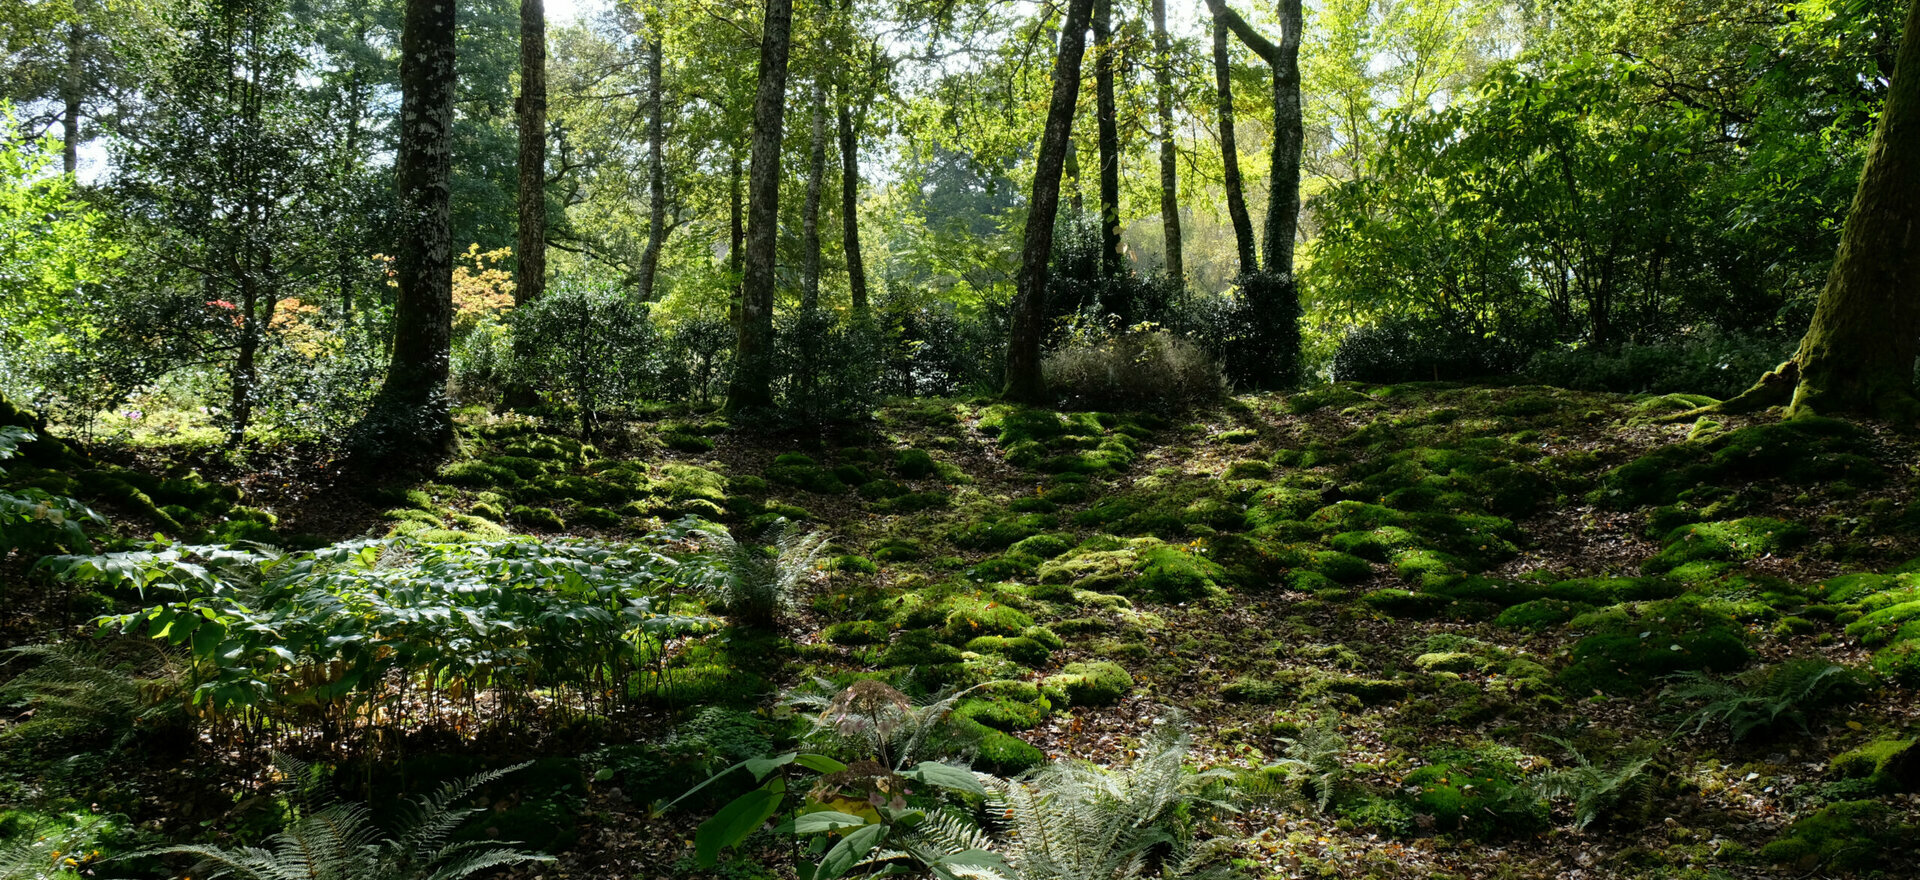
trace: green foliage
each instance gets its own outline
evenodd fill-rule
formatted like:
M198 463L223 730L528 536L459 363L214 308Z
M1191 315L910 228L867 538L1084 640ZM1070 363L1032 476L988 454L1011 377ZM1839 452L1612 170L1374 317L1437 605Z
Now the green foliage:
M179 742L187 730L186 695L180 673L163 653L142 651L139 643L109 643L97 645L70 642L16 647L5 651L7 664L15 673L0 688L0 704L21 711L23 720L7 728L0 739L51 751L81 751L94 746L113 753L144 737Z
M1803 417L1775 423L1762 423L1699 440L1658 447L1639 458L1606 474L1594 500L1618 507L1671 503L1698 486L1719 486L1742 480L1777 480L1792 484L1810 484L1841 479L1865 486L1884 480L1884 470L1866 455L1866 433L1850 423L1819 417Z
M5 483L6 471L0 469L0 559L15 550L36 554L59 550L77 551L90 548L85 529L86 524L105 525L105 519L77 500L33 487L12 488ZM35 434L17 426L0 425L0 462L12 458L20 447L35 440Z
M575 280L549 288L541 298L509 312L512 354L504 379L542 393L551 403L567 405L577 414L578 431L584 439L595 435L607 414L634 405L658 378L661 343L646 305L615 286Z
M1728 672L1745 665L1751 656L1738 625L1725 615L1676 600L1650 604L1635 615L1618 614L1605 616L1573 648L1569 664L1557 675L1560 685L1575 693L1598 690L1621 695L1643 691L1665 675L1692 670Z
M250 709L297 723L328 712L360 710L390 700L389 676L513 694L535 688L575 691L591 705L608 697L602 678L629 676L657 661L663 640L711 629L712 620L691 614L676 593L686 581L690 564L659 552L667 537L655 536L638 545L520 539L424 544L411 539L361 540L300 552L159 544L140 550L91 557L54 557L47 564L63 578L165 599L158 604L100 620L103 629L143 633L187 650L192 700L222 713ZM428 704L384 708L387 713L428 712Z
M1725 727L1735 742L1757 733L1772 732L1789 722L1806 732L1809 713L1860 697L1866 688L1861 676L1849 668L1814 658L1799 658L1754 670L1728 682L1697 671L1680 672L1661 695L1670 704L1694 706L1680 726L1682 730L1691 725L1695 734L1711 725Z
M523 852L500 840L457 841L454 835L481 809L455 806L482 787L528 765L523 764L450 782L433 794L411 801L402 824L387 832L374 825L366 805L324 799L316 769L283 756L278 759L285 774L300 786L294 799L299 813L289 826L271 837L266 846L235 849L206 846L183 846L154 851L154 855L189 855L199 860L194 872L208 871L212 877L235 877L250 880L456 880L499 866L552 860L551 856Z
M1778 838L1761 848L1760 857L1802 871L1823 869L1857 871L1877 866L1901 847L1903 836L1909 831L1887 805L1871 801L1846 801L1830 805L1797 820L1787 827Z
M1537 792L1521 781L1518 767L1497 749L1445 749L1438 749L1431 757L1436 762L1420 768L1405 776L1402 784L1417 791L1412 795L1415 812L1432 816L1441 828L1465 830L1478 835L1525 834L1544 830L1549 815Z

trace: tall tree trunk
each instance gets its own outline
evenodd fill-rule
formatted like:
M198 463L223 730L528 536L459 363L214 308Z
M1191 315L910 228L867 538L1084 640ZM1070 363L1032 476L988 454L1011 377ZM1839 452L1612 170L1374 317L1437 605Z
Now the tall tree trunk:
M841 207L843 242L852 307L855 315L864 315L869 309L866 273L861 251L858 216L860 177L857 134L846 88L842 86L837 116L839 148L842 167Z
M1159 126L1161 201L1166 270L1169 277L1183 282L1185 278L1181 221L1179 211L1177 160L1175 144L1172 74L1173 59L1166 25L1165 0L1152 0L1151 9L1156 56L1154 75Z
M1911 3L1890 88L1830 273L1809 329L1794 356L1799 373L1790 408L1794 413L1844 411L1870 413L1912 424L1920 415L1913 384L1916 356L1920 356L1920 2Z
M1217 115L1223 165L1223 183L1231 225L1234 229L1240 276L1252 275L1258 270L1252 226L1245 200L1237 150L1236 128L1227 27L1217 10L1212 21L1213 56L1217 94Z
M728 395L727 410L734 412L771 407L773 400L773 336L772 311L774 306L781 148L793 0L767 0L758 73L758 89L754 110L746 250L735 369Z
M827 91L824 77L816 75L811 86L812 106L806 188L802 222L802 309L810 312L818 308L821 267L820 213L826 166L826 149Z
M728 309L728 322L738 330L740 317L744 267L745 220L743 196L743 165L738 150L730 150L729 179L730 225L728 260L728 272L733 284Z
M1092 18L1095 52L1096 103L1101 220L1102 275L1120 274L1122 264L1119 215L1119 149L1114 88L1115 66L1111 19L1112 0L1096 0Z
M1068 188L1070 213L1075 220L1084 215L1085 210L1081 185L1081 172L1077 148L1069 137L1063 161L1065 183Z
M648 84L647 100L649 108L648 153L649 230L639 269L639 295L643 302L655 299L658 266L666 235L666 186L664 160L663 32L649 42L647 49Z
M1301 0L1279 0L1277 13L1283 32L1276 51L1270 59L1273 86L1274 134L1272 141L1269 197L1264 246L1266 271L1283 283L1291 283L1300 204L1300 185L1303 132L1301 88L1298 60L1303 20Z
M406 0L401 44L401 129L396 164L399 204L399 233L395 265L399 290L395 304L392 353L384 385L357 433L358 453L370 460L392 460L442 452L452 441L452 425L445 390L449 369L452 306L451 297L453 257L450 224L451 132L454 116L456 23L455 4L449 0Z
M543 0L521 0L520 66L521 93L517 102L519 138L517 210L518 214L517 266L515 292L515 305L523 305L539 298L544 290L546 213L544 186L546 169L546 125L545 24Z
M63 105L62 120L62 150L63 172L70 176L77 173L80 138L80 121L85 84L84 58L85 30L79 22L68 25L66 37L67 59L62 78L60 92Z
M1018 402L1045 403L1047 395L1041 364L1041 343L1044 332L1045 287L1057 212L1062 171L1068 150L1081 74L1081 65L1093 0L1070 0L1061 30L1048 114L1038 155L1024 236L1023 252L1009 342L1005 396Z

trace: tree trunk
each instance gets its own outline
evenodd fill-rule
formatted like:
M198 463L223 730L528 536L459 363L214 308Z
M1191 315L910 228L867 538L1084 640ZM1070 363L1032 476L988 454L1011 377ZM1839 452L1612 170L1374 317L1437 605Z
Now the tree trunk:
M1177 160L1175 144L1172 74L1173 59L1166 27L1165 0L1152 0L1151 9L1156 55L1155 71L1156 99L1160 128L1159 135L1162 214L1166 272L1170 278L1183 282L1185 278L1181 221L1179 211Z
M1271 59L1274 115L1268 212L1264 245L1266 271L1282 283L1291 284L1300 204L1300 173L1303 139L1302 101L1298 60L1303 20L1301 0L1278 0L1278 15L1283 32L1275 54Z
M860 177L857 136L852 113L848 105L848 96L844 87L841 91L838 113L838 135L842 166L842 210L843 242L852 307L855 315L864 315L869 309L866 274L860 244L858 217Z
M1069 138L1063 162L1065 182L1069 189L1069 206L1072 217L1076 219L1084 215L1084 203L1081 188L1081 173L1077 147Z
M664 105L662 71L664 34L659 34L647 46L649 124L648 129L648 166L649 218L648 237L639 268L639 294L642 301L655 300L658 265L666 234L666 187L664 163Z
M745 228L743 194L743 167L739 152L735 151L730 156L729 175L730 231L728 261L728 272L737 279L743 272Z
M1798 380L1791 404L1792 413L1845 411L1869 413L1911 424L1920 414L1913 387L1916 355L1920 355L1920 1L1909 9L1892 82L1845 226L1837 255L1811 324L1796 353Z
M67 57L60 90L63 105L62 122L62 150L63 172L70 176L77 173L80 136L80 120L85 83L84 54L85 33L81 23L69 24L67 31Z
M517 104L519 145L517 206L518 212L517 261L515 305L523 305L539 298L544 290L546 211L544 187L546 166L546 127L545 24L543 0L521 0L520 66L521 92Z
M1058 205L1061 176L1068 149L1079 86L1086 34L1094 0L1070 0L1061 31L1048 114L1038 154L1024 237L1022 261L1012 319L1004 396L1020 402L1045 403L1047 395L1041 364L1041 343L1044 332L1045 287Z
M357 433L359 455L377 462L443 452L453 438L445 387L450 367L452 254L450 220L451 132L454 117L456 24L455 5L447 0L406 0L401 44L401 129L396 161L400 234L395 263L399 292L395 303L392 353L384 385Z
M1258 271L1251 220L1245 201L1238 159L1227 27L1220 14L1215 12L1212 26L1213 54L1217 93L1217 115L1223 165L1223 181L1230 221L1234 231L1240 274L1245 277Z
M781 147L793 0L767 0L753 125L745 266L734 375L729 390L727 407L730 412L767 408L773 404L773 337L772 314L775 294Z
M806 189L802 221L802 309L809 312L818 309L821 268L820 216L826 166L827 108L827 91L824 77L816 75L811 87L812 106Z
M1115 94L1115 62L1111 37L1111 18L1112 0L1095 0L1092 22L1095 50L1096 105L1101 219L1102 275L1118 275L1122 269L1119 196L1119 151Z

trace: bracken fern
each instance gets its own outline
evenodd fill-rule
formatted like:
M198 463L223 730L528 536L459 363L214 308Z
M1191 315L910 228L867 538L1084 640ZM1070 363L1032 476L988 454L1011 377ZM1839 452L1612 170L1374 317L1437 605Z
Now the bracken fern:
M1572 801L1575 828L1584 828L1605 815L1632 812L1644 815L1658 789L1655 754L1651 749L1632 754L1619 761L1603 765L1595 763L1568 741L1552 736L1544 736L1572 754L1572 765L1546 772L1532 786L1534 794L1549 799L1568 799Z
M1755 733L1773 730L1786 721L1807 730L1807 711L1847 699L1861 687L1858 675L1848 668L1819 659L1803 658L1756 670L1728 681L1695 671L1672 676L1675 682L1662 693L1663 699L1674 704L1699 704L1678 726L1684 731L1690 724L1695 734L1714 724L1724 725L1735 742Z

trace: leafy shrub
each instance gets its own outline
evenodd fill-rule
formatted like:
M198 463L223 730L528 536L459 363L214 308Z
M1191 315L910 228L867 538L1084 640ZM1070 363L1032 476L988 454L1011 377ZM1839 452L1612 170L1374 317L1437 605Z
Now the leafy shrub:
M1341 340L1332 360L1332 378L1336 381L1395 383L1413 381L1453 381L1513 374L1534 353L1527 340L1534 339L1533 333L1507 331L1485 332L1475 329L1475 323L1444 315L1429 321L1406 317L1386 318L1372 325L1351 329Z
M511 379L546 396L551 403L570 405L577 414L579 434L588 439L598 430L605 415L636 403L652 386L660 370L661 344L647 305L636 301L628 292L610 284L572 280L549 289L541 298L512 310L507 320L512 334Z
M1046 357L1043 367L1049 389L1073 409L1173 411L1220 400L1227 386L1219 367L1201 347L1166 332L1138 328L1129 332L1076 340L1055 350Z
M1567 750L1572 757L1572 764L1547 771L1533 783L1533 789L1539 796L1550 799L1566 799L1572 802L1575 829L1582 829L1608 814L1644 818L1651 813L1652 800L1658 789L1658 767L1653 749L1630 751L1608 764L1596 764L1584 753L1565 740L1549 736L1545 737Z
M1724 399L1738 395L1762 375L1790 356L1796 340L1775 336L1708 331L1667 341L1648 343L1626 343L1608 351L1591 348L1558 347L1540 351L1526 363L1523 372L1534 381L1571 389L1623 393L1694 393Z

